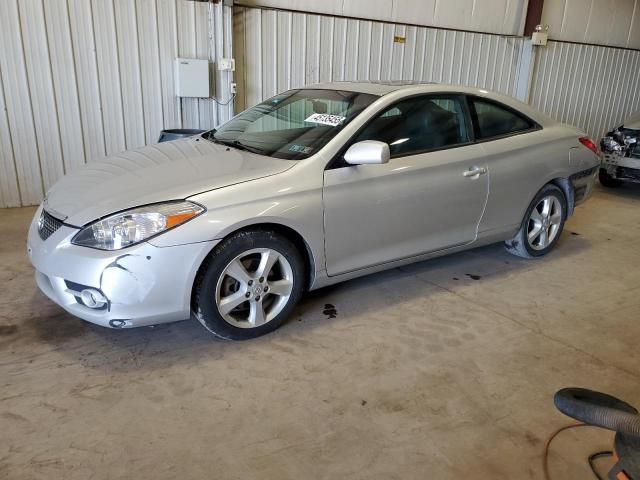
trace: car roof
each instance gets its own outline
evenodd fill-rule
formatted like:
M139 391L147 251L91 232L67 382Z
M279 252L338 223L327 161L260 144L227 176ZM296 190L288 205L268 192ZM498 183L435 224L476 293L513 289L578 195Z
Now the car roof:
M381 96L394 91L413 86L421 86L438 85L430 82L410 81L397 80L399 81L351 81L329 82L315 84L304 87L310 89L320 89L350 91Z
M519 111L544 126L549 126L558 123L527 104L520 101L515 98L480 88L416 81L396 80L398 81L346 81L319 83L302 87L306 89L317 89L356 92L379 96L383 96L395 92L406 92L406 95L436 93L459 93L472 95L497 101Z

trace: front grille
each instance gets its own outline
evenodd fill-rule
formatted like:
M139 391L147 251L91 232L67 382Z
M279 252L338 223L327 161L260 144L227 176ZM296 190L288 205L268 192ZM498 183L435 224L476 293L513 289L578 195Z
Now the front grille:
M39 235L43 241L46 240L54 233L63 225L62 221L57 219L49 214L43 210L40 217L38 221L38 231Z

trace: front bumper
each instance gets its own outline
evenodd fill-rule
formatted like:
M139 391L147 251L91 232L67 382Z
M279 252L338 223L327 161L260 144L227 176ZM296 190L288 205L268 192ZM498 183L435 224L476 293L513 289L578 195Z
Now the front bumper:
M630 157L614 154L604 154L601 167L613 178L616 179L629 182L640 183L640 158Z
M37 211L29 230L27 250L30 260L36 270L36 282L44 294L71 314L92 323L111 328L126 328L156 324L187 319L190 315L191 290L199 266L218 241L212 241L167 247L156 247L146 242L118 251L110 252L72 245L71 240L78 230L65 224L43 242L37 231L37 222L42 208ZM89 308L78 295L81 290L91 288L101 293L107 300L100 308Z

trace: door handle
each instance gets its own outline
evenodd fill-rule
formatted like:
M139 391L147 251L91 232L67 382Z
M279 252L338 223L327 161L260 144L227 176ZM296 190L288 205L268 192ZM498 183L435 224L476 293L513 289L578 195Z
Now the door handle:
M487 173L487 169L483 167L472 167L465 171L464 170L463 175L465 177L476 177Z

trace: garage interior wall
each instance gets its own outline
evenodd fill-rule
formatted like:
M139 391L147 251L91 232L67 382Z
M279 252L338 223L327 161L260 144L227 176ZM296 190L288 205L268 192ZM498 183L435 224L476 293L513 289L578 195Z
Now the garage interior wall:
M537 47L535 68L528 102L554 119L580 127L594 139L598 139L611 129L621 125L630 114L640 109L640 51L600 46L550 41L546 47Z
M640 107L640 50L550 41L547 46L535 47L531 68L524 64L529 41L518 36L477 33L271 9L236 7L234 33L239 69L236 76L240 91L239 107L255 103L286 89L316 82L347 80L413 80L459 84L494 90L527 101L555 119L576 125L596 139ZM638 41L639 31L629 37L634 45ZM522 95L517 89L522 82L528 86ZM398 43L396 37L405 38Z
M372 0L240 0L235 3L250 7L265 7L313 13L378 20L435 27L510 35L522 35L528 0Z
M529 100L532 105L558 120L579 126L593 137L599 137L613 127L620 125L627 116L640 109L640 0L545 0L541 23L548 25L550 41L547 47L537 47L535 67Z
M565 41L640 49L640 0L545 0L542 15L542 24L549 25L549 35L552 39Z
M122 151L157 141L161 130L169 128L211 128L231 117L233 105L219 106L211 99L180 99L174 95L174 58L179 57L219 59L232 56L232 7L181 0L2 0L0 7L0 158L0 207L40 204L46 190L59 178L79 165ZM218 72L213 69L216 96L222 103L229 99L230 72Z
M469 85L494 90L524 99L556 119L579 126L595 138L621 122L631 112L640 108L640 0L546 0L542 23L549 23L551 40L547 47L535 47L533 64L528 62L529 42L520 35L524 21L525 0L428 1L408 0L328 0L323 2L300 0L243 0L243 4L257 4L261 6L232 6L183 0L1 0L0 13L0 207L38 204L50 185L77 166L117 152L155 142L162 128L210 128L231 117L234 105L221 106L211 99L179 99L175 97L173 63L175 56L216 59L236 56L238 93L236 111L286 89L320 81L361 79L380 80L418 80ZM231 72L214 72L215 95L222 103L230 99ZM323 14L305 13L294 10L318 11ZM291 9L274 11L263 6ZM367 19L346 18L360 14ZM489 32L474 33L451 28ZM378 21L391 18L395 23Z
M515 96L524 39L519 37L466 32L269 9L236 7L234 28L237 65L236 78L239 90L238 109L253 104L286 89L319 82L351 80L417 80L431 82L471 85Z

